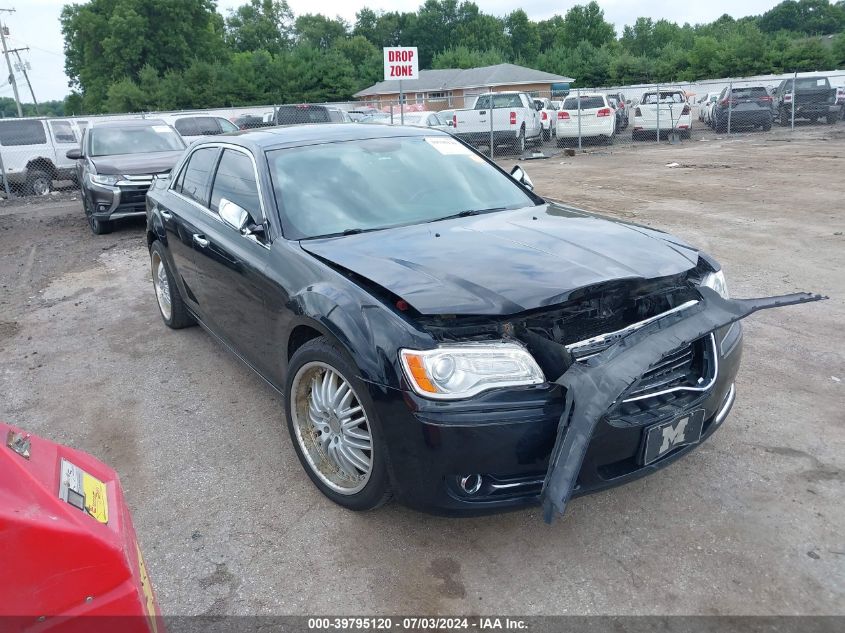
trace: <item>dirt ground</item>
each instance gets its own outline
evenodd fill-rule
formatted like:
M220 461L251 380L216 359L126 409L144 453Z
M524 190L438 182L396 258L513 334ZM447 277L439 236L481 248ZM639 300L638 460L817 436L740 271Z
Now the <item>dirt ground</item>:
M394 504L370 514L347 513L321 496L300 468L285 429L278 395L198 328L172 333L159 320L149 275L141 222L124 224L110 236L94 237L86 226L77 196L66 192L46 200L0 202L0 419L90 452L120 471L160 606L166 614L718 614L845 614L845 343L842 336L845 319L845 126L808 128L790 136L778 131L723 140L711 134L677 146L598 147L592 154L523 162L539 193L599 212L670 231L712 253L723 263L733 295L743 297L808 290L830 295L830 301L759 313L746 321L745 353L734 412L712 439L679 463L631 485L573 501L565 518L548 527L536 508L484 518L455 520L422 515Z

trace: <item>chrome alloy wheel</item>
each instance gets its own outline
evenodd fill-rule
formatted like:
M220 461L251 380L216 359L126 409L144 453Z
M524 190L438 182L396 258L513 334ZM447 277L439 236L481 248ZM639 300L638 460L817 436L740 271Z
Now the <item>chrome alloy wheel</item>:
M165 320L170 321L172 313L171 291L165 266L159 254L154 252L151 258L151 270L157 299L160 310Z
M290 408L297 441L314 474L326 485L336 492L346 495L352 495L362 490L371 477L373 457L371 429L365 412L358 397L350 383L335 369L323 362L311 361L302 366L293 379L290 396L293 400Z

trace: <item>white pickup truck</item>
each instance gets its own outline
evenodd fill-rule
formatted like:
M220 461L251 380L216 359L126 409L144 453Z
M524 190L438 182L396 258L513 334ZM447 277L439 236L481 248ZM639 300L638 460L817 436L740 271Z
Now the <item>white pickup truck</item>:
M493 134L493 145L505 145L520 153L525 149L526 143L541 143L543 130L540 117L535 106L534 101L528 94L521 92L498 92L479 95L473 109L459 109L454 111L452 134L473 145L488 145Z

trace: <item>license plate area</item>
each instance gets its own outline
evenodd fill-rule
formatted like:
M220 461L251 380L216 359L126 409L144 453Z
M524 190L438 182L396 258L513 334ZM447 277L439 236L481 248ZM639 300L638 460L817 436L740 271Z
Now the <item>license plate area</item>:
M656 461L680 447L697 443L701 437L705 413L704 409L698 409L678 416L669 421L656 424L646 428L643 441L643 448L641 454L641 465L647 465Z

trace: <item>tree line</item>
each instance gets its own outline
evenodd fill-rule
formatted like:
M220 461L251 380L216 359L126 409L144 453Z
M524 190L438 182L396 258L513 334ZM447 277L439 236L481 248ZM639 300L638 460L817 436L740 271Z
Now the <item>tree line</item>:
M285 0L250 0L224 16L217 11L216 0L93 0L64 6L61 16L67 73L72 91L63 104L66 113L92 113L221 107L288 102L342 101L382 78L382 46L411 45L419 47L421 68L464 68L510 62L574 78L576 87L682 81L781 72L817 70L845 66L845 0L785 0L762 15L735 19L726 14L709 24L692 25L641 17L617 34L596 2L572 7L565 15L533 22L521 8L501 17L483 13L473 1L428 0L414 12L384 12L362 7L353 23L319 14L294 15Z

